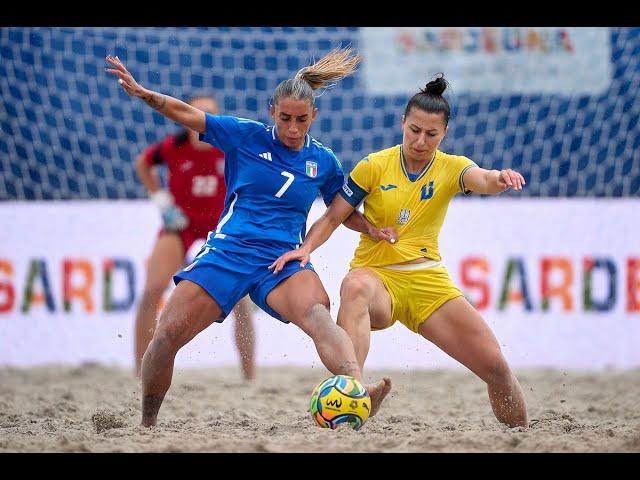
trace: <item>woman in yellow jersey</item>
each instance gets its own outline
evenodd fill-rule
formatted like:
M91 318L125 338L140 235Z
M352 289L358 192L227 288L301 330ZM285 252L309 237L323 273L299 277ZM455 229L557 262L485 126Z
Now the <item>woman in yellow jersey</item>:
M441 260L438 238L450 200L458 193L498 194L508 189L521 190L525 182L521 174L510 169L498 171L482 169L467 157L443 153L438 148L447 131L450 107L443 94L448 84L441 73L409 100L402 118L403 144L368 155L355 166L343 188L323 216L316 221L300 247L281 256L270 267L277 273L288 261L300 260L302 266L309 261L310 256L353 211L364 199L364 216L375 228L370 235L362 234L348 273L341 284L341 304L337 321L352 338L361 369L368 354L371 330L385 329L398 321L436 345L486 382L491 405L496 418L510 427L529 426L524 394L501 351L498 341L484 320L453 283Z

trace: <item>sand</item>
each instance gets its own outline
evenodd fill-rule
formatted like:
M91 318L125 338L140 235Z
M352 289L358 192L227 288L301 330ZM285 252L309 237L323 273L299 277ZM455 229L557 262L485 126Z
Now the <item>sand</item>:
M0 367L0 452L640 452L640 370L585 372L549 370L525 370L516 372L526 394L531 420L531 428L509 428L498 423L492 413L484 384L464 369L367 372L364 380L371 381L388 373L394 382L393 390L377 416L373 417L357 432L345 427L334 431L316 427L306 410L311 389L329 373L323 369L281 367L259 368L258 379L252 382L243 381L237 368L228 367L196 370L176 369L172 385L160 411L158 426L150 429L139 426L141 387L128 370L95 364L84 364L80 366L46 366L30 368Z

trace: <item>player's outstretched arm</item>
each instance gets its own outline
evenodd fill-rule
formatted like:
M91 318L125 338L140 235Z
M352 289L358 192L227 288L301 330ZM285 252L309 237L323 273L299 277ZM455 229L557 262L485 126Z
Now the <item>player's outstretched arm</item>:
M526 183L523 176L518 172L511 169L497 170L489 170L478 168L469 168L464 174L463 181L465 188L477 193L484 194L496 194L501 193L511 188L517 191L521 190Z
M204 133L205 127L205 113L202 111L176 98L146 89L138 83L117 56L107 55L106 60L112 68L107 68L106 71L111 74L116 75L119 83L127 94L131 96L140 98L150 106L170 119L188 128L200 133Z

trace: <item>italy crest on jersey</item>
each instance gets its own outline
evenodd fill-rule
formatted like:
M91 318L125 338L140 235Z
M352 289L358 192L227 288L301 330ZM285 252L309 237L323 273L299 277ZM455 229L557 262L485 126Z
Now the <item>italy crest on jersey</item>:
M318 167L316 162L311 161L307 161L306 164L306 173L308 177L315 178L317 175Z

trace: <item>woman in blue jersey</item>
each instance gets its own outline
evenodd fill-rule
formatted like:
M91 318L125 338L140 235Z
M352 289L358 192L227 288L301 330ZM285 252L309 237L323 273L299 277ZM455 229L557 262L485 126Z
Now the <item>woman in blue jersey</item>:
M128 95L139 98L170 119L200 133L200 138L225 152L225 181L227 188L224 208L217 227L209 233L207 241L193 263L173 277L176 285L158 321L157 328L142 361L142 426L155 426L159 409L171 382L174 362L178 350L215 321L222 321L241 298L248 294L259 307L281 321L294 323L312 338L322 362L331 373L362 377L352 342L346 332L334 323L329 313L329 297L310 263L302 267L292 263L274 275L268 268L275 258L299 245L304 239L308 214L319 190L327 206L344 184L341 166L333 153L307 133L318 112L314 105L314 91L355 71L361 57L348 48L331 52L314 64L300 70L294 78L280 82L273 94L269 111L276 125L270 126L251 120L207 113L175 98L146 89L139 85L117 57L107 56L108 72L117 76L122 87ZM385 239L387 235L372 228L357 212L344 222L346 226L360 232L368 232L376 238ZM386 378L368 388L372 401L372 416L390 389L390 380Z
M446 133L451 107L442 95L448 84L443 76L439 76L408 101L402 120L403 140L401 144L368 155L355 166L342 190L322 217L315 222L300 248L281 256L270 267L276 273L292 263L302 266L309 261L310 254L327 239L343 219L348 217L364 200L364 216L376 227L383 227L392 238L389 242L376 242L363 235L341 286L341 303L337 321L352 338L361 370L368 354L371 331L388 328L397 321L436 345L468 368L486 382L491 406L497 419L510 427L528 426L527 408L521 386L509 366L494 335L487 324L454 284L441 260L438 238L451 199L458 193L498 194L510 188L521 190L525 182L521 174L510 169L500 170L484 170L467 157L443 153L438 148Z

